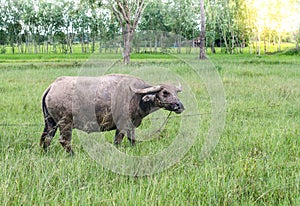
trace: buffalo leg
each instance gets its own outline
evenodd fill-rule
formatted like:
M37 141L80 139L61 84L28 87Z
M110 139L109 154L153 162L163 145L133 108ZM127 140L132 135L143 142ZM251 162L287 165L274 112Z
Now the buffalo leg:
M133 128L131 131L130 129L127 133L127 137L131 145L134 146L136 141L135 138L135 131Z
M67 152L71 154L74 154L71 146L72 132L72 125L73 125L72 121L69 121L64 119L62 120L61 120L59 124L60 136L59 141L66 151Z
M121 143L124 137L124 133L119 131L117 128L114 139L114 144L118 145L119 144Z
M45 125L44 130L41 136L40 141L40 147L41 145L46 152L49 146L53 138L54 137L57 130L57 125L53 118L49 117L45 117Z

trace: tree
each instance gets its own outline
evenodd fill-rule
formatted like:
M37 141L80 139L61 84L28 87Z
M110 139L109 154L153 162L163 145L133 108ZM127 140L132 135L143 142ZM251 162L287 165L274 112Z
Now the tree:
M130 62L131 44L134 33L137 27L138 23L145 8L146 7L145 0L111 0L110 3L111 8L119 23L122 32L124 48L123 55L123 60L125 64L129 64Z
M164 32L169 32L170 30L171 32L169 24L167 27L167 19L170 14L170 13L167 6L161 0L157 0L155 1L151 1L145 9L139 25L139 29L141 32L141 37L145 37L144 33L146 32L147 34L147 40L149 40L151 50L152 50L151 46L154 46L154 52L157 52L157 48L159 44L160 37L162 37ZM136 48L138 52L139 50L140 40L136 38L134 40L136 43Z
M160 0L156 0L149 3L147 7L145 9L142 16L141 21L139 25L139 29L142 30L148 31L151 30L168 31L169 29L167 25L166 24L166 19L169 12L166 12L165 8L165 4Z
M218 46L225 47L225 52L229 54L233 54L235 52L242 52L244 47L246 46L249 38L250 27L247 21L253 17L249 15L249 10L247 6L246 0L209 0L207 3L205 8L207 21L206 32L206 39L208 40L211 47L212 53L215 53L214 45L217 44ZM237 49L240 48L240 50Z
M20 35L22 31L21 18L22 14L20 10L21 7L22 9L22 2L19 2L11 0L9 2L8 0L4 6L3 11L6 15L4 23L3 22L6 32L7 30L8 35L8 39L12 50L13 55L15 52L15 43L20 43Z
M195 38L195 34L196 32L198 37L198 28L199 22L196 21L201 18L200 17L197 13L199 11L197 11L199 7L194 5L198 5L198 0L170 0L165 3L165 8L167 9L166 16L166 24L171 32L175 34L175 44L177 47L177 53L181 53L182 38L191 39Z
M210 0L205 8L206 10L206 18L207 22L206 27L206 39L208 39L211 50L212 53L216 53L215 46L216 40L220 38L218 35L217 28L218 27L217 22L217 16L218 12L216 8L217 8L217 5L215 1Z
M0 45L3 45L2 49L6 48L5 47L5 44L7 44L7 40L8 36L7 31L7 18L8 14L5 12L4 11L6 10L7 4L6 6L7 2L8 1L4 2L3 1L3 5L1 1L0 8ZM3 52L4 54L4 49Z
M90 30L90 24L92 20L91 15L87 15L92 13L87 9L89 8L86 2L82 1L75 10L72 11L72 16L74 20L74 24L73 24L75 31L75 32L79 37L81 44L81 49L82 53L87 53L87 49L86 45L88 41L88 39L87 37Z
M63 9L62 14L62 18L63 26L61 29L62 31L65 35L65 39L67 46L67 47L63 49L65 53L68 53L68 51L71 55L73 52L73 48L72 46L75 35L75 30L74 25L76 16L75 18L74 15L74 4L68 1L64 2L62 2L62 7Z
M90 26L92 42L92 53L96 52L95 51L96 39L99 34L102 33L101 30L104 30L105 26L105 20L102 15L101 11L98 10L103 6L102 1L94 0L89 0L88 3L89 6L91 10Z
M300 37L300 24L299 27L298 31L295 31L294 34L296 42L296 50L299 50L300 48L299 49Z
M206 59L205 48L206 29L206 17L205 13L204 0L200 0L200 9L201 19L201 23L200 27L201 25L200 38L200 50L199 59Z

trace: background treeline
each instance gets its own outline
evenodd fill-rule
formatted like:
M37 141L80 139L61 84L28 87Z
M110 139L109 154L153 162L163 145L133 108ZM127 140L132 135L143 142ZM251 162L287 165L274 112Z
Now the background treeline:
M12 53L73 53L75 44L80 45L81 53L106 52L117 52L122 46L122 39L118 23L106 1L92 0L73 1L69 0L49 2L40 0L1 0L0 15L0 53L7 52L6 46L10 46ZM243 52L244 47L249 46L250 53L260 53L262 48L266 54L268 52L281 51L281 43L286 41L295 43L296 47L299 48L300 30L284 31L284 19L299 6L299 2L290 0L283 4L278 0L274 0L268 11L268 15L260 15L259 10L255 9L254 0L205 0L206 17L206 45L212 53L216 52L216 47L220 47L222 52L231 54ZM181 47L190 48L198 46L199 42L199 31L200 13L198 0L157 0L149 2L143 13L133 40L132 49L137 52L148 50L153 51L174 47L181 53ZM287 11L281 8L286 7ZM272 24L266 23L272 21Z

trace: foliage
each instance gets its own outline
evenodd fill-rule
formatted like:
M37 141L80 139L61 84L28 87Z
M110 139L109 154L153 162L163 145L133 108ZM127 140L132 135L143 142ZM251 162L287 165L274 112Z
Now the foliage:
M284 52L283 54L288 55L299 55L300 53L300 49L294 48L296 49L290 49Z
M111 49L120 43L117 37L121 35L121 26L113 14L112 7L107 5L107 1L96 0L82 1L66 0L62 1L14 0L1 0L0 11L0 45L10 45L13 53L73 53L74 43L80 44L82 53L92 53L97 52L97 43L99 51ZM290 26L297 34L299 17L300 5L296 0L280 1L267 0L263 1L257 0L205 0L206 18L206 46L211 48L213 54L216 46L223 47L222 52L229 53L242 53L245 47L250 46L252 54L268 53L282 49L282 42L290 36L290 41L299 41L298 35L287 35ZM171 32L177 35L173 43L179 48L184 45L184 41L196 39L200 32L200 9L198 0L165 0L151 1L147 0L147 5L135 29L138 35L145 36L149 30L149 38L158 39L163 38L165 32ZM134 15L135 1L130 1L129 8L132 14L131 23ZM109 1L114 4L117 1ZM292 26L291 22L295 22Z
M6 48L7 47L3 46L0 51L0 54L5 54L6 52Z
M145 0L125 0L121 1L119 0L115 0L113 1L109 1L109 4L111 9L119 24L119 26L121 30L123 41L123 61L126 65L130 63L130 54L132 50L132 40L137 28L143 12L146 6Z
M171 30L169 26L167 24L167 19L169 15L169 7L162 2L161 0L156 0L158 1L151 1L146 7L144 11L143 16L139 25L138 29L147 31L150 30L166 31L170 32Z

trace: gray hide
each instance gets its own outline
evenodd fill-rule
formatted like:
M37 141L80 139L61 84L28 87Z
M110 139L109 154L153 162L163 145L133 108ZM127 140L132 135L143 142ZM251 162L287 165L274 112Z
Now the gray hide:
M41 145L46 151L58 127L60 131L60 142L67 152L72 152L71 145L72 128L76 128L89 133L105 131L116 130L114 141L115 144L120 144L125 134L133 145L135 142L134 130L141 124L143 118L149 114L161 108L178 113L181 113L185 108L176 95L181 89L171 85L163 84L152 86L140 79L132 76L126 75L111 74L97 77L61 77L55 80L47 89L44 93L42 101L42 107L45 120L45 127L40 142Z

